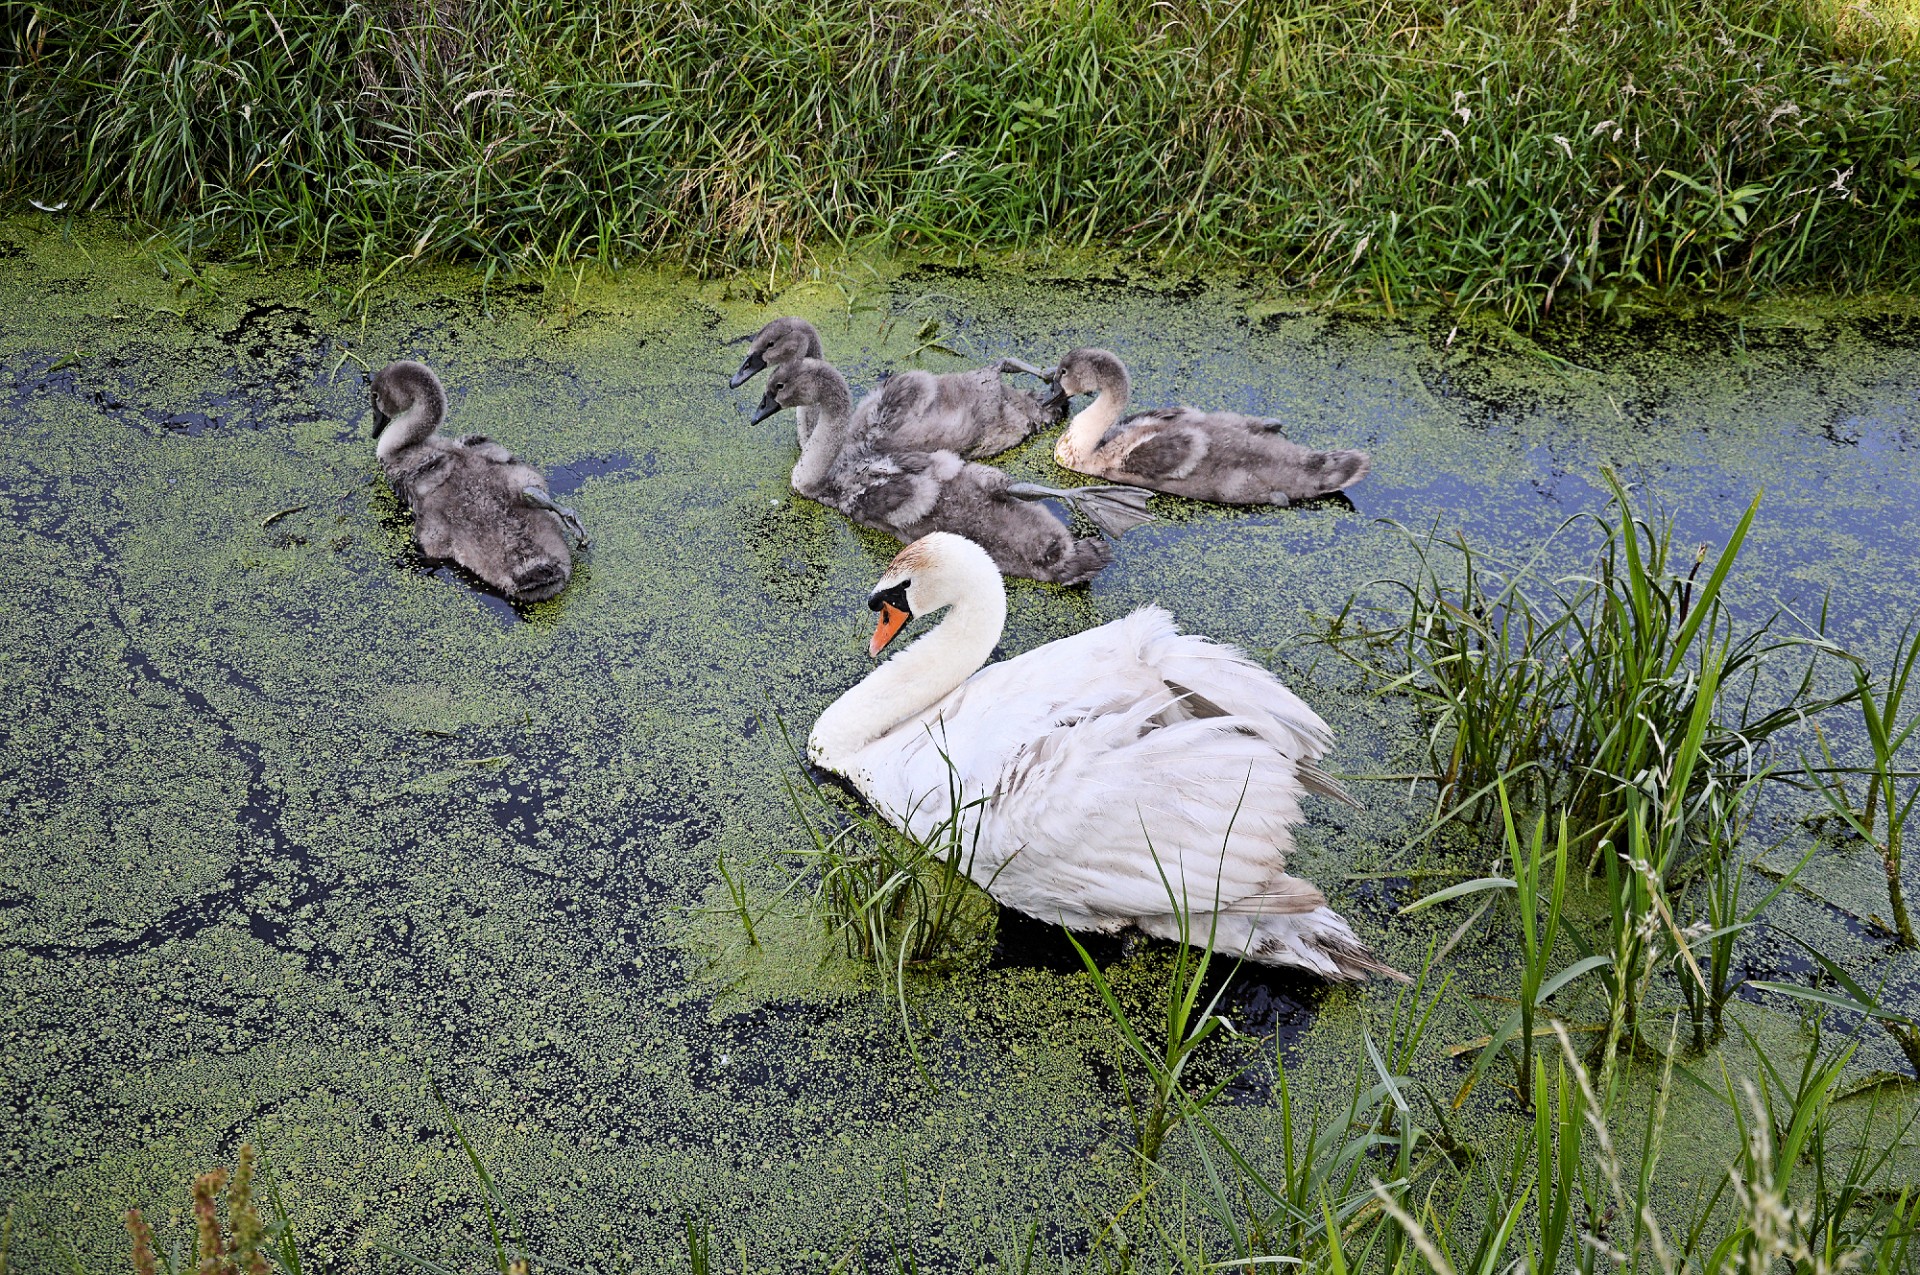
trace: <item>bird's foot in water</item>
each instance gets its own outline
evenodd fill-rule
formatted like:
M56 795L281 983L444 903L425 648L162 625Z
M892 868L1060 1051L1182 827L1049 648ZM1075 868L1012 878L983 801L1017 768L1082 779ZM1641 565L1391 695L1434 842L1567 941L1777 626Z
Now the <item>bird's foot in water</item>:
M1017 499L1032 500L1056 499L1068 504L1088 517L1104 534L1117 537L1132 528L1154 520L1147 507L1151 491L1123 484L1105 484L1061 489L1025 482L1014 482L1007 487L1007 493Z
M582 548L588 547L591 542L575 511L570 508L558 505L544 489L530 487L523 489L522 496L525 503L535 508L543 509L555 514L566 528L576 535Z
M1018 372L1033 376L1044 381L1051 381L1048 373L1020 359L1009 356L1001 359L996 366L1001 375Z

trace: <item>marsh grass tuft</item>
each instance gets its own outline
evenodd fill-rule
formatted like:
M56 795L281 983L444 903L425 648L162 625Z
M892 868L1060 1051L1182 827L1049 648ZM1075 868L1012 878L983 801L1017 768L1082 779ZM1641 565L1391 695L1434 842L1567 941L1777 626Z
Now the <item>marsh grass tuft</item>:
M1717 554L1702 546L1689 563L1675 550L1673 517L1640 514L1623 482L1607 468L1608 506L1568 520L1530 561L1505 569L1461 538L1445 545L1411 536L1420 566L1413 580L1380 582L1405 597L1404 605L1382 611L1386 623L1369 630L1358 593L1328 622L1320 639L1355 662L1385 694L1407 695L1429 723L1427 743L1436 789L1436 826L1457 818L1484 824L1500 807L1493 794L1503 786L1528 810L1564 809L1581 844L1623 843L1632 792L1682 775L1682 787L1661 797L1693 809L1704 793L1764 772L1764 749L1776 734L1858 693L1819 698L1814 694L1815 654L1839 652L1820 637L1777 635L1777 614L1750 625L1738 623L1722 592L1760 505L1757 495ZM1540 565L1559 538L1589 523L1600 535L1590 572L1559 580L1541 578ZM1771 708L1756 709L1752 698L1770 664L1792 652L1805 660ZM1722 690L1743 682L1737 711L1723 701Z
M1908 910L1902 880L1904 830L1920 798L1920 781L1898 769L1897 757L1920 726L1920 711L1901 721L1902 711L1916 666L1920 664L1920 619L1903 629L1885 680L1876 680L1866 662L1854 658L1848 662L1871 753L1869 765L1850 772L1837 766L1823 732L1817 736L1826 766L1817 770L1803 760L1803 768L1830 808L1851 830L1874 848L1883 862L1893 934L1901 947L1920 947ZM1855 811L1843 782L1846 773L1860 773L1866 790L1863 808ZM1876 835L1876 827L1883 810L1885 823Z
M883 977L900 986L910 968L933 966L958 958L991 937L996 906L969 877L978 822L969 817L982 802L965 799L949 762L949 790L926 800L945 803L942 816L925 837L898 827L862 801L825 786L803 769L801 779L786 781L790 799L808 841L797 855L816 877L815 897L829 931L843 939L849 956L873 962Z
M1161 1020L1153 1031L1129 1015L1098 963L1070 931L1065 932L1126 1048L1144 1071L1144 1094L1137 1098L1124 1066L1119 1070L1125 1101L1135 1126L1137 1148L1144 1175L1158 1162L1167 1136L1185 1120L1202 1113L1238 1074L1231 1072L1210 1089L1197 1095L1188 1091L1184 1072L1201 1047L1228 1023L1215 1011L1231 982L1231 972L1202 1008L1200 1002L1215 954L1216 919L1210 911L1208 932L1202 940L1193 933L1191 909L1171 884L1156 853L1152 858L1177 921L1178 935L1163 997Z
M1522 945L1520 982L1511 1013L1485 1037L1474 1064L1453 1102L1458 1107L1509 1043L1517 1044L1515 1090L1524 1106L1532 1104L1533 1048L1536 1037L1535 1018L1553 1013L1546 1004L1551 997L1583 976L1610 963L1610 956L1590 954L1549 977L1548 972L1559 941L1568 888L1568 828L1565 814L1559 815L1553 851L1547 851L1547 815L1539 815L1529 840L1523 840L1516 826L1504 780L1495 785L1503 822L1506 856L1515 876L1479 878L1437 891L1401 909L1406 916L1436 904L1488 891L1509 892L1515 902Z
M1889 20L1890 5L1820 0L1646 0L1564 5L1374 3L1357 0L941 5L924 0L800 5L749 0L544 7L517 0L302 5L291 0L50 0L7 25L0 186L13 198L138 218L183 249L357 265L356 299L413 261L446 256L484 261L488 275L660 256L768 279L859 243L971 249L1089 244L1177 260L1254 264L1288 283L1386 308L1434 303L1491 308L1524 327L1583 297L1608 305L1639 289L1901 288L1920 272L1920 174L1909 141L1920 129L1914 22Z

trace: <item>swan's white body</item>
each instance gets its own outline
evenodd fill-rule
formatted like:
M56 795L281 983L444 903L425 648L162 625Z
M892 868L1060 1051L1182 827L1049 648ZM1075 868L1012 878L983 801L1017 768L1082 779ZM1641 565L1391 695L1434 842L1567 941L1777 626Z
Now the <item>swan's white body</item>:
M1332 738L1325 722L1276 678L1236 649L1177 631L1169 614L1156 606L983 669L1004 624L1005 591L986 553L959 537L935 534L904 549L876 590L907 580L911 612L953 607L939 627L876 670L822 713L808 741L812 760L845 776L890 821L928 838L951 816L954 783L962 795L968 874L1004 905L1072 928L1110 931L1130 924L1159 937L1182 937L1168 888L1189 913L1189 940L1205 943L1211 926L1217 949L1345 980L1393 972L1376 960L1311 883L1284 872L1303 792L1341 793L1314 765Z

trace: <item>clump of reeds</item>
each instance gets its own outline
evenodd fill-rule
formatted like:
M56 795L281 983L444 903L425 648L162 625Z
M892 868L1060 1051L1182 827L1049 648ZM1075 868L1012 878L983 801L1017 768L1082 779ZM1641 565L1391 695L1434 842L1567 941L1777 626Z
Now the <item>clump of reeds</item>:
M1865 662L1855 659L1849 665L1871 753L1868 766L1851 771L1837 766L1823 733L1818 739L1827 767L1816 769L1807 764L1804 769L1835 815L1876 850L1883 863L1893 933L1900 946L1920 947L1906 902L1902 878L1904 829L1920 799L1920 781L1899 769L1896 759L1920 726L1920 711L1902 720L1902 709L1916 666L1920 664L1920 620L1904 628L1885 679L1876 679ZM1844 775L1859 772L1866 788L1863 807L1856 811L1846 789ZM1884 823L1875 831L1883 811Z
M1366 0L983 3L715 0L554 7L517 0L421 0L314 6L287 0L61 0L33 5L0 36L7 108L0 123L0 188L14 198L133 216L196 248L360 263L365 281L420 257L472 257L507 269L663 255L708 268L782 269L854 242L1011 248L1046 241L1257 265L1289 283L1396 306L1434 302L1491 308L1527 324L1583 296L1607 302L1637 288L1900 287L1920 273L1915 28L1838 0L1639 0L1565 5L1372 3Z
M1232 978L1223 979L1204 1007L1200 1002L1215 953L1217 915L1210 912L1207 935L1194 934L1191 907L1174 889L1156 855L1153 859L1177 922L1178 939L1162 999L1162 1013L1156 1030L1128 1014L1101 967L1071 932L1066 933L1130 1055L1142 1070L1141 1095L1137 1097L1126 1066L1119 1068L1124 1097L1135 1127L1137 1151L1144 1171L1150 1170L1160 1156L1168 1135L1186 1119L1201 1115L1233 1079L1232 1073L1205 1092L1194 1094L1188 1088L1184 1073L1199 1051L1227 1022L1215 1011Z
M1498 810L1492 794L1503 784L1533 809L1562 808L1585 844L1625 840L1624 826L1636 791L1691 811L1709 790L1762 772L1765 746L1777 733L1853 695L1816 699L1812 650L1834 650L1816 638L1777 636L1774 617L1742 626L1724 600L1723 588L1759 507L1757 496L1717 554L1703 547L1690 556L1676 551L1673 519L1640 514L1616 474L1604 471L1611 500L1604 511L1567 520L1554 539L1590 522L1602 535L1590 572L1567 579L1543 579L1537 568L1553 543L1516 568L1502 568L1462 538L1443 545L1413 537L1420 568L1414 580L1387 582L1405 597L1380 628L1366 629L1358 594L1331 624L1324 640L1356 661L1388 693L1407 694L1427 719L1438 815L1480 820ZM1721 693L1738 682L1757 688L1764 665L1790 652L1807 657L1798 675L1770 708L1755 709L1750 694L1729 707ZM1691 820L1675 825L1687 836Z
M982 799L968 799L951 761L947 761L948 789L922 798L933 822L920 819L921 810L906 812L900 827L852 793L820 783L802 760L799 779L787 781L790 800L808 842L796 854L813 878L815 899L828 930L844 942L849 956L873 962L883 979L902 990L908 970L954 960L990 935L996 907L971 877Z
M1671 1141L1693 1136L1669 1127L1667 1096L1676 1079L1671 1048L1643 1122L1635 1129L1623 1123L1627 1086L1593 1074L1564 1031L1555 1032L1557 1058L1532 1058L1532 1126L1503 1153L1448 1155L1446 1135L1396 1099L1414 1083L1381 1067L1378 1057L1357 1061L1351 1102L1299 1140L1283 1065L1278 1095L1283 1146L1275 1169L1261 1172L1215 1127L1196 1146L1200 1168L1185 1182L1166 1178L1112 1222L1085 1268L1165 1272L1288 1269L1432 1275L1525 1271L1532 1275L1620 1270L1732 1275L1781 1270L1802 1275L1846 1271L1909 1275L1920 1252L1920 1195L1900 1181L1899 1159L1913 1119L1888 1127L1869 1117L1850 1152L1836 1144L1832 1101L1853 1049L1827 1053L1816 1034L1797 1074L1766 1061L1754 1080L1724 1078L1717 1094L1738 1137L1724 1174L1700 1191L1686 1215L1664 1218L1655 1210L1662 1163ZM1193 1225L1194 1211L1212 1225Z
M1490 1036L1469 1085L1506 1041L1518 1039L1519 1092L1527 1096L1533 1017L1547 995L1588 972L1604 984L1608 1006L1603 1071L1610 1073L1616 1049L1639 1050L1641 1008L1657 975L1673 968L1688 1006L1696 1049L1721 1032L1724 1005L1737 987L1733 944L1806 863L1806 859L1759 900L1742 899L1744 868L1737 845L1760 786L1774 775L1768 748L1777 735L1819 711L1867 694L1865 687L1823 698L1814 691L1817 657L1843 654L1818 635L1777 635L1774 616L1741 624L1723 594L1759 506L1755 498L1719 550L1679 551L1672 518L1644 515L1609 469L1607 509L1567 520L1554 540L1590 524L1601 534L1590 571L1549 579L1540 568L1554 541L1516 568L1500 568L1462 538L1445 545L1416 540L1418 573L1393 587L1405 600L1380 627L1367 629L1357 596L1330 625L1325 640L1360 664L1384 691L1409 697L1426 719L1436 795L1434 825L1502 819L1512 875L1485 877L1440 891L1418 907L1485 890L1509 891L1517 901L1526 974L1516 1008ZM1528 846L1516 833L1509 798L1538 818L1555 811L1560 834L1602 878L1608 927L1567 970L1548 974L1565 868L1555 863L1551 887L1542 874L1543 822ZM1782 678L1767 667L1781 658L1801 661ZM1776 687L1772 704L1754 703L1762 684Z

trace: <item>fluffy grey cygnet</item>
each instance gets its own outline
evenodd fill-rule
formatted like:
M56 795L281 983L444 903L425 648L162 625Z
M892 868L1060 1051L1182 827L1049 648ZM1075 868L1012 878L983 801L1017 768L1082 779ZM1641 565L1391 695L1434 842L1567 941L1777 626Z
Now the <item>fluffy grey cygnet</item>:
M589 542L575 513L554 503L540 472L482 434L452 438L437 433L447 414L445 389L431 369L415 361L391 362L372 378L372 399L378 458L399 499L413 511L415 542L427 558L452 559L513 601L540 601L557 595L570 580L573 561L562 527L574 531L584 548Z
M1055 446L1055 460L1065 468L1098 477L1198 499L1235 504L1287 504L1330 494L1351 486L1367 474L1370 462L1367 453L1354 450L1315 451L1285 439L1281 421L1229 412L1206 412L1186 406L1146 411L1123 417L1131 385L1126 367L1116 355L1103 349L1081 348L1066 354L1051 378L1064 395L1095 394L1095 401L1076 415Z
M1091 516L1118 530L1145 520L1145 492L1120 488L1051 489L1012 481L998 469L966 461L952 451L884 452L846 442L854 418L850 392L841 373L823 360L805 359L775 368L754 421L763 420L784 408L807 406L816 410L815 426L791 477L795 491L840 510L855 521L909 543L933 531L958 532L984 547L1003 573L1069 586L1088 580L1111 560L1111 551L1101 539L1076 539L1062 522L1035 501L1051 497L1076 503Z
M978 458L1004 451L1064 419L1067 399L1056 393L1043 401L1002 379L1015 371L1041 378L1042 370L1015 358L1004 358L988 367L943 375L916 369L895 374L855 406L848 435L851 442L880 452L897 453L949 450L965 458ZM762 370L807 358L824 359L818 331L803 318L783 317L771 321L751 338L750 350L729 383L736 389ZM795 408L799 442L804 449L816 419L812 407Z

